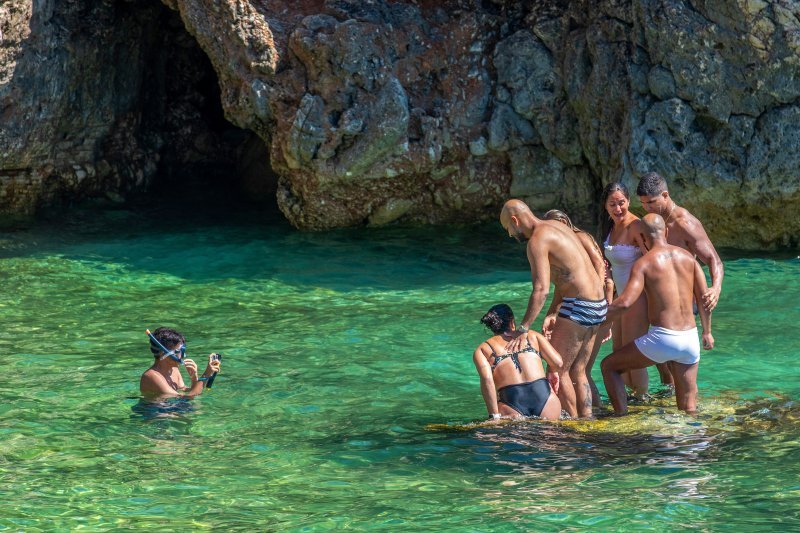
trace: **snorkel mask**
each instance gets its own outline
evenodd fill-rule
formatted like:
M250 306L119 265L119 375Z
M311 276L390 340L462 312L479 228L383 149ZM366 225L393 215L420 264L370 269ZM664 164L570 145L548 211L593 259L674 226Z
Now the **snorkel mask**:
M163 346L150 331L148 328L146 332L150 339L151 347L158 349L165 354L158 359L162 360L167 357L171 358L182 365L184 363L185 353L185 344L181 344L180 347L174 350L170 350Z

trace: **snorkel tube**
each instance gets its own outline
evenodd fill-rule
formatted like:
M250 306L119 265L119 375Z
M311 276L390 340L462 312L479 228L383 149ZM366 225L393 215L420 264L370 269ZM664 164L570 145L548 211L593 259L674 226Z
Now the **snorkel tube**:
M175 356L176 350L170 350L163 346L158 340L150 331L149 329L146 329L146 334L149 336L151 345L152 346L159 349L164 352L164 355L159 359L162 360L166 357L169 357L178 362L179 364L183 365L183 356L185 353L185 347L183 344L180 349L181 357Z

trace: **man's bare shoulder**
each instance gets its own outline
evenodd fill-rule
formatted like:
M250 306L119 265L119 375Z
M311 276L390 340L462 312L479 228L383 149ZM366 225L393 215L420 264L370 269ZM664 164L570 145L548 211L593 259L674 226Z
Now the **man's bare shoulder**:
M528 249L548 249L559 241L560 229L556 224L566 227L563 223L545 220L535 226L528 241Z
M694 255L686 249L679 246L669 244L664 248L666 248L665 252L669 253L673 257L679 260L685 260L694 261Z
M540 235L556 235L561 234L562 230L562 226L565 230L567 227L563 223L551 220L542 220L534 229L534 233L538 233Z
M703 225L698 218L697 218L685 208L680 207L676 208L675 225L680 231L688 237L697 237L706 235Z
M638 232L639 231L644 231L645 229L644 223L643 223L642 219L637 217L637 218L630 223L630 229Z
M140 376L140 392L159 392L166 386L168 387L167 381L163 375L153 368L149 368Z
M694 260L694 256L682 247L670 244L666 244L652 249L634 263L634 268L646 269L659 266L667 262Z
M543 240L547 240L548 245L556 247L563 246L565 242L571 242L580 244L581 240L577 233L566 225L557 221L547 220L536 229L541 231L540 236Z

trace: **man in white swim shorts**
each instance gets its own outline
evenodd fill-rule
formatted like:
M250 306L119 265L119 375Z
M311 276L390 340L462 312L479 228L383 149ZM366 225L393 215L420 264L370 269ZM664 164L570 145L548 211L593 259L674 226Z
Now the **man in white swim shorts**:
M622 294L608 306L608 321L620 315L636 301L642 292L646 291L648 306L648 319L651 327L648 333L614 351L602 361L601 368L606 389L616 414L627 414L627 397L621 373L661 363L667 363L675 381L675 395L678 408L689 413L696 412L697 386L696 382L700 355L700 350L693 308L696 300L703 331L703 348L709 350L715 345L711 330L711 312L702 304L707 285L702 269L691 253L681 248L668 244L666 240L664 219L659 215L650 213L642 219L646 232L644 236L649 251L634 263L628 284Z

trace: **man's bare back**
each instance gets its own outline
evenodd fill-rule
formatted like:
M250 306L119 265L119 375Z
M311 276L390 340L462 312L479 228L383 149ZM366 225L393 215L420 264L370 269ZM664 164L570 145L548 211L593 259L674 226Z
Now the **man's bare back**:
M528 257L534 261L540 261L546 255L550 270L550 280L558 291L563 297L574 297L588 299L599 299L603 297L602 280L598 274L583 244L575 232L560 222L552 221L542 221L542 224L535 228L527 246Z
M628 283L624 291L609 307L609 317L623 313L637 300L643 291L647 293L648 317L651 328L647 334L617 349L604 359L601 366L606 388L616 413L623 414L627 412L627 402L622 374L627 371L643 368L655 364L667 364L675 379L676 403L680 409L693 413L696 408L697 387L696 380L700 356L692 302L701 302L707 288L705 277L701 268L692 254L681 248L667 243L663 217L650 213L642 219L646 230L646 243L650 250L634 263ZM711 331L710 310L698 305L703 331L703 347L712 350L714 341Z
M633 268L640 270L644 278L644 286L647 297L649 321L651 325L677 330L683 330L695 327L693 311L694 292L693 294L695 268L700 268L694 258L688 251L670 244L656 246L635 263Z

